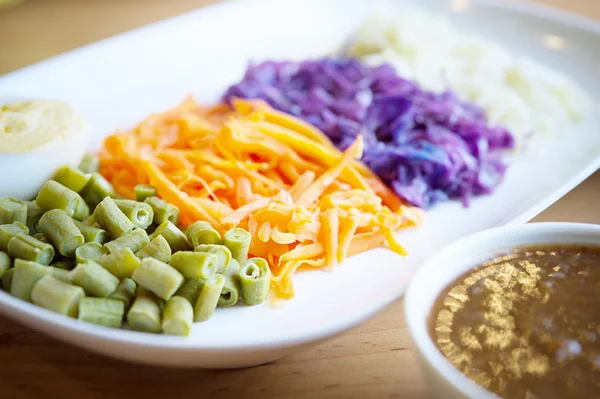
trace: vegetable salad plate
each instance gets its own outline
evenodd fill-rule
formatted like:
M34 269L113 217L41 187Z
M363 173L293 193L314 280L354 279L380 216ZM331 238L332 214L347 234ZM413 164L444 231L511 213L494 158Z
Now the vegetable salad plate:
M525 223L585 179L600 166L600 140L598 114L594 103L582 122L556 134L541 134L513 152L504 180L493 193L472 199L467 207L459 201L440 203L428 210L421 226L405 231L398 237L409 253L405 258L383 248L353 256L331 272L324 270L300 271L294 275L295 297L289 300L270 300L259 306L236 306L219 310L209 322L194 324L189 337L158 335L99 327L52 313L0 292L1 313L64 341L105 355L136 362L167 366L221 368L250 366L269 362L345 330L367 319L403 294L412 275L421 263L444 245L467 234L501 225ZM90 149L98 150L104 137L116 130L130 128L147 115L173 107L189 94L205 104L217 101L227 87L240 80L248 63L274 59L299 60L323 56L342 49L379 2L332 0L244 0L226 2L132 31L0 77L0 101L16 98L50 98L66 102L83 114L91 134ZM522 3L499 1L412 1L426 11L442 16L470 33L492 39L517 56L529 56L573 78L593 98L600 99L600 82L596 77L596 61L599 57L600 24L555 10ZM509 97L488 98L487 102L503 105ZM418 75L428 65L415 68ZM412 2L397 2L400 7Z

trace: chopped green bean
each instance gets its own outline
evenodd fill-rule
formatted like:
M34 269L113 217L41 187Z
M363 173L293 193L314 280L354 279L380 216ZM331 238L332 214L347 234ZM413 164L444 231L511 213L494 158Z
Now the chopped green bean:
M158 236L158 235L162 235L168 242L172 252L173 253L180 251L187 251L192 249L189 243L185 234L177 227L173 223L169 221L165 221L157 227L155 231L149 236L151 240Z
M65 256L74 257L77 248L85 242L84 238L72 219L62 209L54 209L45 213L41 218L39 224L39 230L45 235L58 251L61 255Z
M250 306L262 303L267 297L270 287L271 274L267 261L261 258L251 258L243 264L240 270L240 277L241 295L245 304Z
M179 221L179 209L174 205L168 203L162 199L158 197L154 196L155 197L148 197L143 201L152 207L154 216L153 219L154 224L160 225L167 221L169 221L175 225L177 225Z
M43 265L49 265L54 258L55 254L54 248L50 244L44 243L29 235L16 235L8 242L8 255L13 258L18 258L39 263Z
M135 226L141 229L146 229L153 221L153 210L151 206L145 203L132 200L121 199L117 199L113 201L119 208L129 219Z
M230 250L224 245L207 244L201 244L195 247L194 252L206 252L214 254L217 256L217 267L216 271L220 273L224 272L227 267L231 261L232 257Z
M86 153L83 158L79 166L79 169L83 172L87 174L96 173L99 171L99 161L98 157L94 154L90 153Z
M71 272L71 280L72 284L82 287L88 295L99 297L106 297L112 293L117 287L119 283L119 279L113 275L107 270L97 263L92 261L78 264Z
M0 278L2 278L7 271L12 267L12 259L4 252L0 251Z
M184 298L188 300L192 306L196 303L200 290L204 284L204 280L200 279L185 279L184 283L180 287L175 294L175 296L179 296Z
M23 224L27 224L27 206L25 202L21 201L8 197L0 198L0 224L11 224L15 222L19 222Z
M14 265L14 273L12 277L11 289L10 290L12 295L26 301L31 302L31 293L34 286L41 278L51 273L51 269L47 266L42 265L38 263L15 258Z
M40 241L41 242L48 244L51 244L47 237L42 233L35 233L37 234L33 234L32 237Z
M144 258L141 262L139 267L135 269L131 277L138 285L151 291L159 297L165 300L170 299L184 281L184 278L177 270L165 263L152 258Z
M116 328L121 328L123 319L125 312L125 308L123 302L117 300L105 298L82 298L79 304L79 310L78 319L87 322L107 327Z
M134 224L129 219L118 207L112 198L107 197L99 203L95 209L93 215L96 222L114 238L118 238L134 229Z
M100 228L100 227L96 222L92 214L87 218L80 222L83 223L85 225L93 227Z
M31 299L34 304L57 313L71 317L77 317L78 311L78 306L80 301L85 295L83 289L61 281L50 275L46 275L39 279L31 290Z
M130 248L134 253L142 249L145 245L149 243L149 239L148 235L144 230L140 229L136 229L114 240L104 244L104 247L111 253L117 252L122 249L126 248Z
M83 236L86 243L91 242L95 243L102 244L106 243L110 238L109 234L104 230L98 227L94 227L90 225L86 224L86 222L74 221L75 225L80 231Z
M84 198L88 205L94 208L102 201L107 197L114 195L114 188L103 176L93 171L88 182L88 183L81 192L81 196Z
M140 261L131 250L130 248L126 248L104 256L95 261L98 263L119 279L122 279L130 277L135 269L140 266Z
M145 332L156 333L160 333L161 329L161 310L160 299L151 292L140 287L139 286L137 296L127 314L127 322L132 329Z
M34 201L26 201L25 203L27 207L27 220L26 225L28 226L30 234L34 234L38 232L37 228L39 220L44 212Z
M188 336L190 332L192 323L193 323L194 313L193 308L189 301L182 297L174 296L166 303L163 313L162 329L165 334L174 335Z
M42 210L47 211L55 209L62 209L70 217L74 216L80 203L80 196L75 192L53 180L49 180L44 185L36 198L36 203Z
M141 184L134 187L134 191L136 196L136 200L142 202L146 199L150 197L153 197L157 195L157 191L153 186L145 184Z
M66 283L71 283L71 275L69 271L69 270L64 269L52 266L50 266L50 275L51 275L55 278Z
M74 215L72 216L74 220L81 221L87 219L90 215L90 209L86 202L85 202L83 198L79 197L77 201L77 206Z
M7 271L6 271L2 277L2 286L5 291L10 293L11 291L12 280L14 273L15 270L16 269L12 268Z
M201 252L181 251L173 254L169 263L171 267L177 270L186 278L194 278L207 279L217 271L217 265L218 259L216 255L206 252Z
M96 243L88 242L90 243L85 243L78 247L75 253L76 263L84 263L88 261L95 261L104 256L108 254L108 250L100 244Z
M194 248L202 244L221 244L222 240L220 234L214 229L210 223L203 221L197 221L190 225L187 229L186 234L190 243L191 243Z
M250 233L243 229L239 228L235 228L226 232L223 239L223 244L228 247L231 252L233 258L237 260L241 265L247 260L249 248L251 243L251 237Z
M137 288L137 284L133 280L129 278L125 278L120 282L115 291L110 294L108 298L117 300L122 301L126 310L130 307L132 302L135 297Z
M240 278L239 274L241 266L239 264L235 259L231 259L231 261L223 274L225 278L225 283L218 302L218 305L222 307L227 307L234 306L238 302L240 294Z
M136 251L136 256L141 259L148 257L151 257L166 263L170 262L171 256L171 249L166 239L161 235L159 235L156 237L137 252Z
M76 262L75 259L71 258L63 257L59 257L58 259L51 263L50 267L51 266L62 269L67 270L71 270L76 266Z
M211 318L216 308L221 295L221 292L225 283L225 279L223 275L219 274L215 274L205 281L200 290L194 309L194 321L199 322L205 321Z
M27 226L19 222L15 222L11 224L0 225L0 251L7 252L8 248L8 244L10 240L16 235L25 235L29 234L29 230Z
M52 178L53 180L74 191L78 193L82 191L87 184L89 180L90 176L85 174L84 172L77 168L74 168L68 165L65 165L56 172Z

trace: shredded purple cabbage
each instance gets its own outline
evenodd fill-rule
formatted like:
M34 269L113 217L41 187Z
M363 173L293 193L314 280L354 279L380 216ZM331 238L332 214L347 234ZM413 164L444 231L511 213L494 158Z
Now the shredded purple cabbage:
M234 97L263 99L275 108L298 117L318 127L343 151L361 134L365 141L363 161L404 200L418 207L429 208L436 203L454 199L460 200L467 206L471 197L491 193L502 180L507 166L502 159L504 151L514 147L514 138L505 128L489 125L483 110L475 105L460 100L451 92L435 93L424 91L415 83L399 77L391 66L385 65L373 68L364 66L357 59L334 59L327 58L296 63L267 61L257 65L250 65L241 81L228 89L224 96L225 102Z

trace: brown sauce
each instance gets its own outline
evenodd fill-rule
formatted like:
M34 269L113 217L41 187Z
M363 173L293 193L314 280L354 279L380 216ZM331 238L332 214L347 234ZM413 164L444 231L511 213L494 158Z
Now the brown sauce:
M455 367L477 383L504 398L550 399L589 398L600 398L600 247L564 245L522 247L507 255L496 258L481 265L459 278L440 294L429 317L429 331L438 348Z

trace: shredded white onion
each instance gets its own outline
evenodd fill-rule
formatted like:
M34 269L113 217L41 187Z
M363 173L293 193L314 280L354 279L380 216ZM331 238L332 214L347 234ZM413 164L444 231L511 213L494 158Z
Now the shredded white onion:
M584 118L591 108L592 100L579 85L569 77L531 58L515 56L498 43L457 29L449 20L416 8L391 6L375 12L367 18L346 50L348 55L361 57L367 65L374 66L384 63L391 64L401 76L417 82L427 90L441 91L450 88L463 98L471 101L484 108L491 122L503 125L513 133L519 146L534 132L554 136L566 131Z

